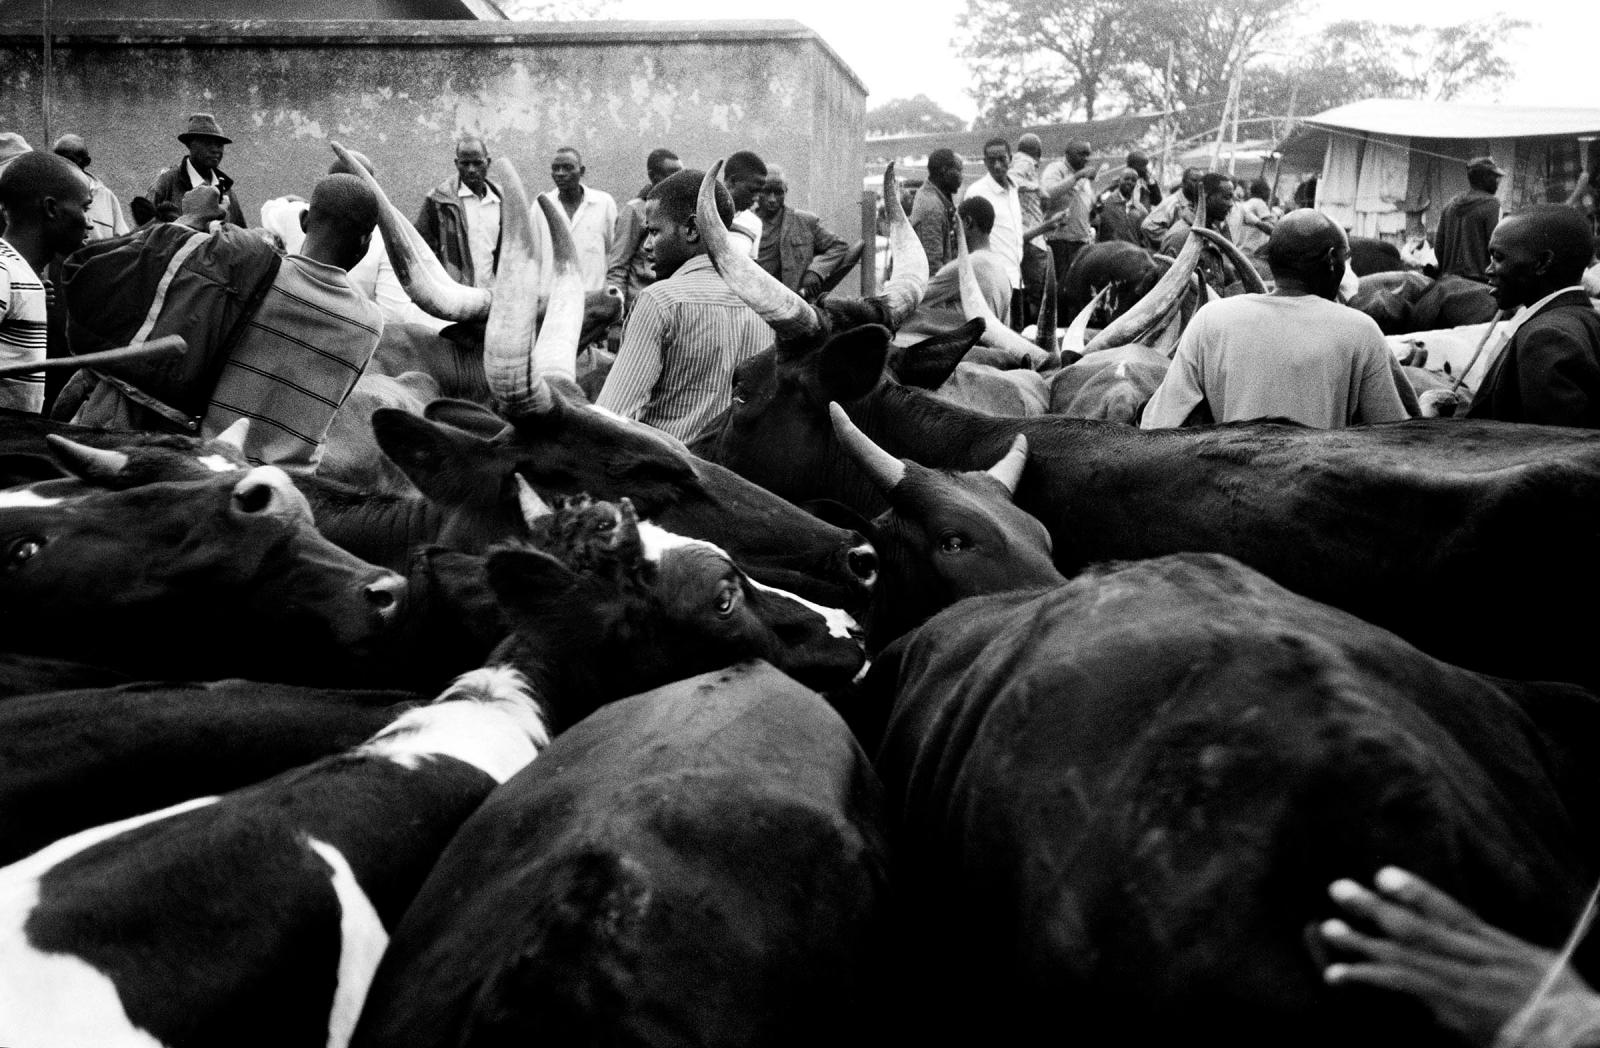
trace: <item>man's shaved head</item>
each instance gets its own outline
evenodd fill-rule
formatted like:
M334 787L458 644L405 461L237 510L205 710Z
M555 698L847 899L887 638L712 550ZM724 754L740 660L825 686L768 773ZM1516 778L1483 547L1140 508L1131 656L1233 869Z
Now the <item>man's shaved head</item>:
M1030 132L1020 136L1017 142L1016 151L1030 155L1036 160L1042 159L1042 142L1038 135Z
M325 176L317 182L313 189L307 216L308 233L312 226L324 225L337 232L339 236L353 240L368 236L376 225L378 214L378 202L376 196L361 179L349 173L336 173Z
M14 218L40 209L46 199L65 200L79 200L88 193L89 182L74 163L53 153L30 151L11 160L0 173L0 203Z
M1577 284L1592 258L1593 244L1588 223L1579 209L1560 204L1538 204L1529 206L1503 220L1505 236L1526 244L1535 254L1547 251L1551 253L1550 265L1557 278L1568 284Z
M52 152L67 159L80 168L86 168L90 162L90 156L86 144L82 138L75 134L68 133L61 136L57 139L52 148Z
M1315 293L1327 290L1336 291L1349 250L1348 238L1344 230L1323 213L1310 209L1300 209L1289 213L1278 223L1267 245L1266 256L1276 282L1298 284Z

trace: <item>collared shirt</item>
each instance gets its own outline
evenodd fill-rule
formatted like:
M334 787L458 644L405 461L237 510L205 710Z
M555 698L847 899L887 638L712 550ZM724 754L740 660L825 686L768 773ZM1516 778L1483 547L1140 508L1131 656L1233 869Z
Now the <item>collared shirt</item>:
M1013 156L1008 173L1017 189L1023 229L1033 228L1043 222L1044 215L1039 178L1038 162L1029 154L1019 152ZM1042 235L1029 242L1043 249L1044 243Z
M1005 265L1008 279L1013 289L1022 287L1021 269L1022 247L1021 234L1023 230L1018 192L1014 182L1002 187L989 173L966 189L966 197L978 196L989 201L995 210L995 221L990 237L990 247Z
M484 195L480 197L464 184L458 190L466 227L469 250L473 267L475 286L484 288L493 287L495 268L495 255L500 233L500 198L486 182Z
M648 424L682 440L689 440L732 403L731 380L735 366L773 344L773 332L763 320L731 290L705 254L686 261L670 278L653 284L641 293L626 325L617 358L596 403L601 407Z
M47 293L43 282L30 265L8 242L0 237L0 363L38 362L46 357L47 339ZM37 413L42 410L45 384L43 372L0 379L0 407Z
M608 257L615 235L617 220L617 205L607 192L583 186L583 198L573 212L567 217L577 253L579 268L586 292L602 291L606 287ZM554 279L553 245L546 254L546 264L541 268L546 291ZM551 201L562 214L566 214L565 204L559 199L559 189L551 189L542 195Z
M1072 170L1064 159L1054 161L1045 168L1039 182L1040 190L1047 202L1054 197L1056 204L1051 213L1065 213L1066 219L1062 224L1045 235L1046 241L1087 242L1091 240L1090 214L1095 200L1094 181L1092 177L1077 178L1087 169ZM1070 181L1070 186L1062 197L1063 188Z
M109 239L129 232L130 226L114 193L94 175L84 171L91 184L93 194L91 207L88 214L92 227L88 235L89 240Z
M934 272L956 257L955 226L957 218L954 204L949 196L929 179L915 192L909 222L922 244L928 260L930 272Z
M215 186L219 191L219 206L225 211L229 210L228 194L222 190L215 168L206 176L202 176L194 166L191 160L186 157L183 162L186 174L191 186L191 190L196 189L203 185ZM178 203L181 208L182 204L181 198Z
M1584 293L1583 285L1577 284L1556 290L1518 312L1512 317L1498 325L1490 342L1485 346L1484 361L1482 374L1486 376L1493 367L1499 356L1510 343L1520 327L1555 299L1560 296L1574 291Z

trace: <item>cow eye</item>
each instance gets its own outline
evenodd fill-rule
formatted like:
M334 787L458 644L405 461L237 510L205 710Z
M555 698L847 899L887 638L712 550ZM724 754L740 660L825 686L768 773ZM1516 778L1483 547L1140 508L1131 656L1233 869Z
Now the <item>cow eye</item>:
M719 589L715 605L716 612L719 618L725 619L731 616L737 606L740 591L737 585L730 581L725 581Z
M971 541L965 536L954 532L946 532L940 537L939 546L941 552L948 553L964 552L970 549L972 545Z
M44 548L45 540L37 537L30 536L13 540L5 547L4 560L4 568L8 571L15 571Z

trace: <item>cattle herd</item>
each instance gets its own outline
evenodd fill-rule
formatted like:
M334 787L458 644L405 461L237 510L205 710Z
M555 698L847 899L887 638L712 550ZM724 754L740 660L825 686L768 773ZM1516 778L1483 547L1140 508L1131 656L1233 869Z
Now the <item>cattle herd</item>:
M414 300L449 320L486 320L482 348L451 346L436 375L406 376L419 402L351 399L342 419L318 476L248 465L238 431L207 441L0 418L0 864L0 1046L340 1046L990 1044L1450 1045L1450 1036L1409 996L1326 983L1328 884L1395 864L1418 872L1497 926L1548 947L1565 940L1600 872L1599 666L1586 599L1600 587L1600 438L1584 431L1437 418L1330 432L1268 422L1145 432L1118 420L1116 382L1163 368L1173 331L1206 295L1200 239L1172 264L1080 283L1075 324L1025 341L973 304L970 323L907 338L928 267L886 175L895 274L879 297L804 302L727 243L707 174L699 220L719 273L773 328L773 346L737 368L731 408L689 445L592 407L574 376L586 311L567 228L504 167L502 266L492 293L452 287L387 200L379 227ZM1412 281L1389 277L1366 288L1396 314L1441 316ZM530 291L539 236L552 239L556 289L541 317Z

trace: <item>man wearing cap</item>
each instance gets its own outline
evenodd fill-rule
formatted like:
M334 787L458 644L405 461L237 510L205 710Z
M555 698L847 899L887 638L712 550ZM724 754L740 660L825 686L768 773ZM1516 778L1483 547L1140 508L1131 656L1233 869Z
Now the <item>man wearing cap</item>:
M1469 162L1467 174L1470 188L1450 201L1441 214L1435 245L1439 275L1457 275L1481 282L1486 282L1489 261L1488 246L1491 235L1500 217L1500 202L1495 195L1504 174L1492 157L1478 157Z
M58 138L52 148L52 152L74 163L90 182L94 196L89 215L91 229L88 235L88 240L100 240L120 236L131 230L119 201L112 190L87 170L91 159L85 143L77 134L64 134Z
M220 195L227 222L242 227L246 226L242 207L233 189L234 181L217 167L224 157L224 147L233 141L222 133L213 115L209 113L194 113L190 117L185 131L176 137L189 149L188 156L159 174L144 195L155 208L168 203L181 208L184 195L201 185L212 185Z

